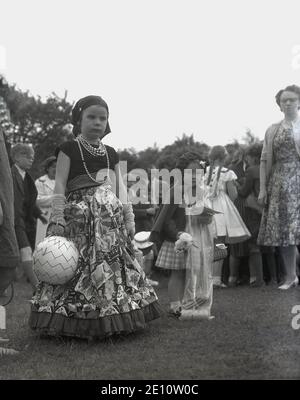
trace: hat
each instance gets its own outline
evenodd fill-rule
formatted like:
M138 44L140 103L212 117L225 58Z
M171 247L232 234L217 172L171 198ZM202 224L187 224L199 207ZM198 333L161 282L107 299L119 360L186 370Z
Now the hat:
M153 245L153 242L149 241L149 239L151 232L149 231L142 231L137 233L136 233L134 237L133 244L139 249L144 249L149 247Z

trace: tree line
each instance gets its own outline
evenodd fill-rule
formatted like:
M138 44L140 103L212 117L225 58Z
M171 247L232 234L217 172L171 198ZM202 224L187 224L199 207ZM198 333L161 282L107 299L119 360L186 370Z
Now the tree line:
M43 173L43 161L55 152L56 147L63 142L73 138L70 117L73 104L67 100L67 91L63 98L52 92L45 101L39 96L34 96L28 91L23 91L14 84L8 84L4 78L0 76L0 125L6 134L8 140L12 145L19 142L30 143L34 148L36 156L31 172L35 179ZM177 158L188 150L198 152L202 160L207 160L210 146L206 143L195 140L194 136L183 133L181 138L177 137L174 142L160 149L156 144L138 152L134 148L118 149L120 160L126 160L128 164L128 170L139 168L147 169L154 168L165 168L170 169L174 168ZM236 141L227 145L229 151L233 151L244 145L248 145L259 141L250 130L246 130L242 145ZM6 116L8 111L10 120Z

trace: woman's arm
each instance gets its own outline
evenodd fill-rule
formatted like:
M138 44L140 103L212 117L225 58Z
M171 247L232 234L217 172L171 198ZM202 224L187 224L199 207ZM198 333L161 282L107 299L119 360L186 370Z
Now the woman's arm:
M266 194L267 188L266 190L267 181L266 183L267 163L267 159L268 155L267 151L268 147L268 129L265 135L263 146L260 163L260 190L258 198L258 201L260 205L264 205L266 201Z

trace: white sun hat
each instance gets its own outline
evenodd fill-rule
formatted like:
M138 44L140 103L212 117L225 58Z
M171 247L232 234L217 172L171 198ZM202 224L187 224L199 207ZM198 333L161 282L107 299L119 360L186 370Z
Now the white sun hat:
M134 237L133 244L139 249L144 249L149 247L153 245L153 242L149 241L149 239L151 232L149 231L142 231L137 233L136 233Z

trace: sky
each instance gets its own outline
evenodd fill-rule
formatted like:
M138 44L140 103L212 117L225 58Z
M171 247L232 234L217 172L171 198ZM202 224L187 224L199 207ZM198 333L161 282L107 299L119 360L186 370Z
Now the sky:
M265 131L270 124L280 120L282 115L273 98L278 90L292 83L300 84L300 0L209 0L38 0L0 0L0 71L10 83L16 83L18 87L45 98L53 91L62 97L67 89L69 102L73 102L89 94L101 95L107 102L110 109L110 122L112 133L105 138L105 142L119 149L132 147L141 150L156 143L160 148L171 143L184 133L210 145L225 144L235 139L241 140L248 127L258 137L263 139Z

